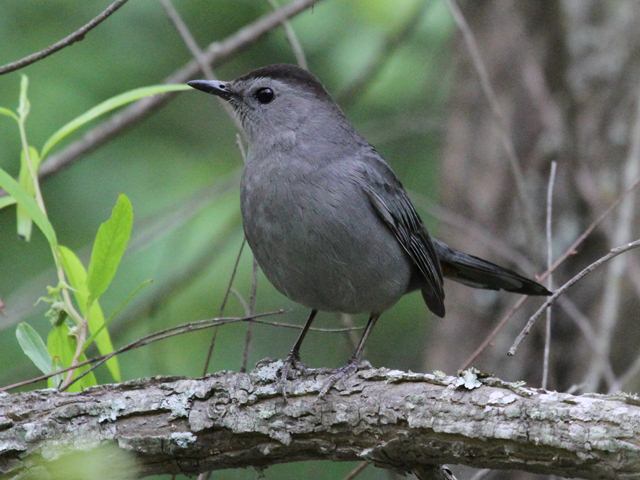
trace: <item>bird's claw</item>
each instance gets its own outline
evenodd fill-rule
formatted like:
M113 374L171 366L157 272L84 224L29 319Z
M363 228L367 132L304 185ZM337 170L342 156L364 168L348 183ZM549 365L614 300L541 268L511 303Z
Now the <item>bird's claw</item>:
M286 386L287 380L296 376L293 374L299 374L304 372L306 368L300 360L299 356L294 352L290 352L284 361L282 366L279 371L278 376L279 391L285 399L287 398L286 391Z
M326 396L326 395L334 385L340 381L344 380L352 375L357 372L360 366L358 360L354 359L345 365L339 368L327 379L320 392L318 396L320 399ZM366 363L370 368L370 364Z

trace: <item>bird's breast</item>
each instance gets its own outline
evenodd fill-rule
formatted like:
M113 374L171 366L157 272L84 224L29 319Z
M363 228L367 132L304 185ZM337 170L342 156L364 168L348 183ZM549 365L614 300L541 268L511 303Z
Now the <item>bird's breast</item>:
M347 313L380 312L394 303L408 290L412 267L398 243L374 212L360 187L354 183L346 171L326 166L314 167L305 162L262 161L246 163L241 186L241 205L245 235L262 270L277 289L296 302L325 311L338 311Z

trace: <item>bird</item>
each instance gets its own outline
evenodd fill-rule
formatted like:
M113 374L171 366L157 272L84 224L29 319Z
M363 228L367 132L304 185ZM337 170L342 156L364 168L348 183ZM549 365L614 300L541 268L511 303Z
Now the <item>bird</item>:
M544 296L552 294L544 286L513 271L473 255L455 249L430 235L397 176L379 153L354 127L317 77L307 70L291 64L272 64L254 70L232 81L193 80L186 83L193 88L221 98L230 104L246 135L248 149L240 186L241 208L245 237L264 275L284 296L311 309L306 322L283 364L280 372L285 381L291 372L305 368L300 359L300 347L318 311L369 315L364 331L349 361L331 376L322 392L326 393L335 383L357 372L366 341L380 316L406 294L419 289L428 309L440 318L445 315L444 277L475 288Z

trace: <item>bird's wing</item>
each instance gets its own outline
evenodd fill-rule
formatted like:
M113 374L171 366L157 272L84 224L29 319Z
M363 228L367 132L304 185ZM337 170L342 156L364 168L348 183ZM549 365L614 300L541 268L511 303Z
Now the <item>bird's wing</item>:
M363 188L372 206L382 220L394 235L399 243L414 263L425 281L422 291L425 300L430 310L440 316L444 316L444 296L442 272L436 251L432 241L423 223L402 185L388 165L378 157L367 157L356 171L356 183Z

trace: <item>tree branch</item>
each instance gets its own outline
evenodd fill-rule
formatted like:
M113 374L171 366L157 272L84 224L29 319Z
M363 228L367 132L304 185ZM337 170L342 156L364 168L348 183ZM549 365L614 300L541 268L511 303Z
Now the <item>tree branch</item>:
M74 142L61 151L50 156L43 164L40 170L40 178L45 178L68 166L83 155L95 149L112 138L166 104L176 94L165 94L146 98L137 102L111 117L89 131L81 139ZM257 41L264 35L281 24L285 20L292 17L316 4L320 0L295 0L281 8L264 16L252 23L242 28L221 42L214 42L207 47L203 54L202 59L210 65L215 66ZM193 77L200 69L198 62L195 58L165 79L164 83L182 83Z
M83 40L86 34L105 20L129 0L117 0L112 3L102 12L97 16L77 30L57 42L42 50L29 55L21 59L2 66L0 66L0 75L5 74L20 69L45 58L54 53L78 41Z
M0 474L18 475L40 461L44 453L47 459L56 458L56 447L91 448L103 442L135 454L142 474L187 473L306 460L367 460L382 467L408 471L439 463L458 463L494 469L517 469L571 477L640 479L640 399L632 396L585 395L581 396L532 389L490 378L465 382L461 378L384 369L364 369L320 400L317 395L330 372L326 370L309 370L291 382L287 403L278 392L276 378L281 362L262 362L250 373L221 372L201 379L175 378L153 378L91 388L79 394L44 390L13 394L0 394Z

